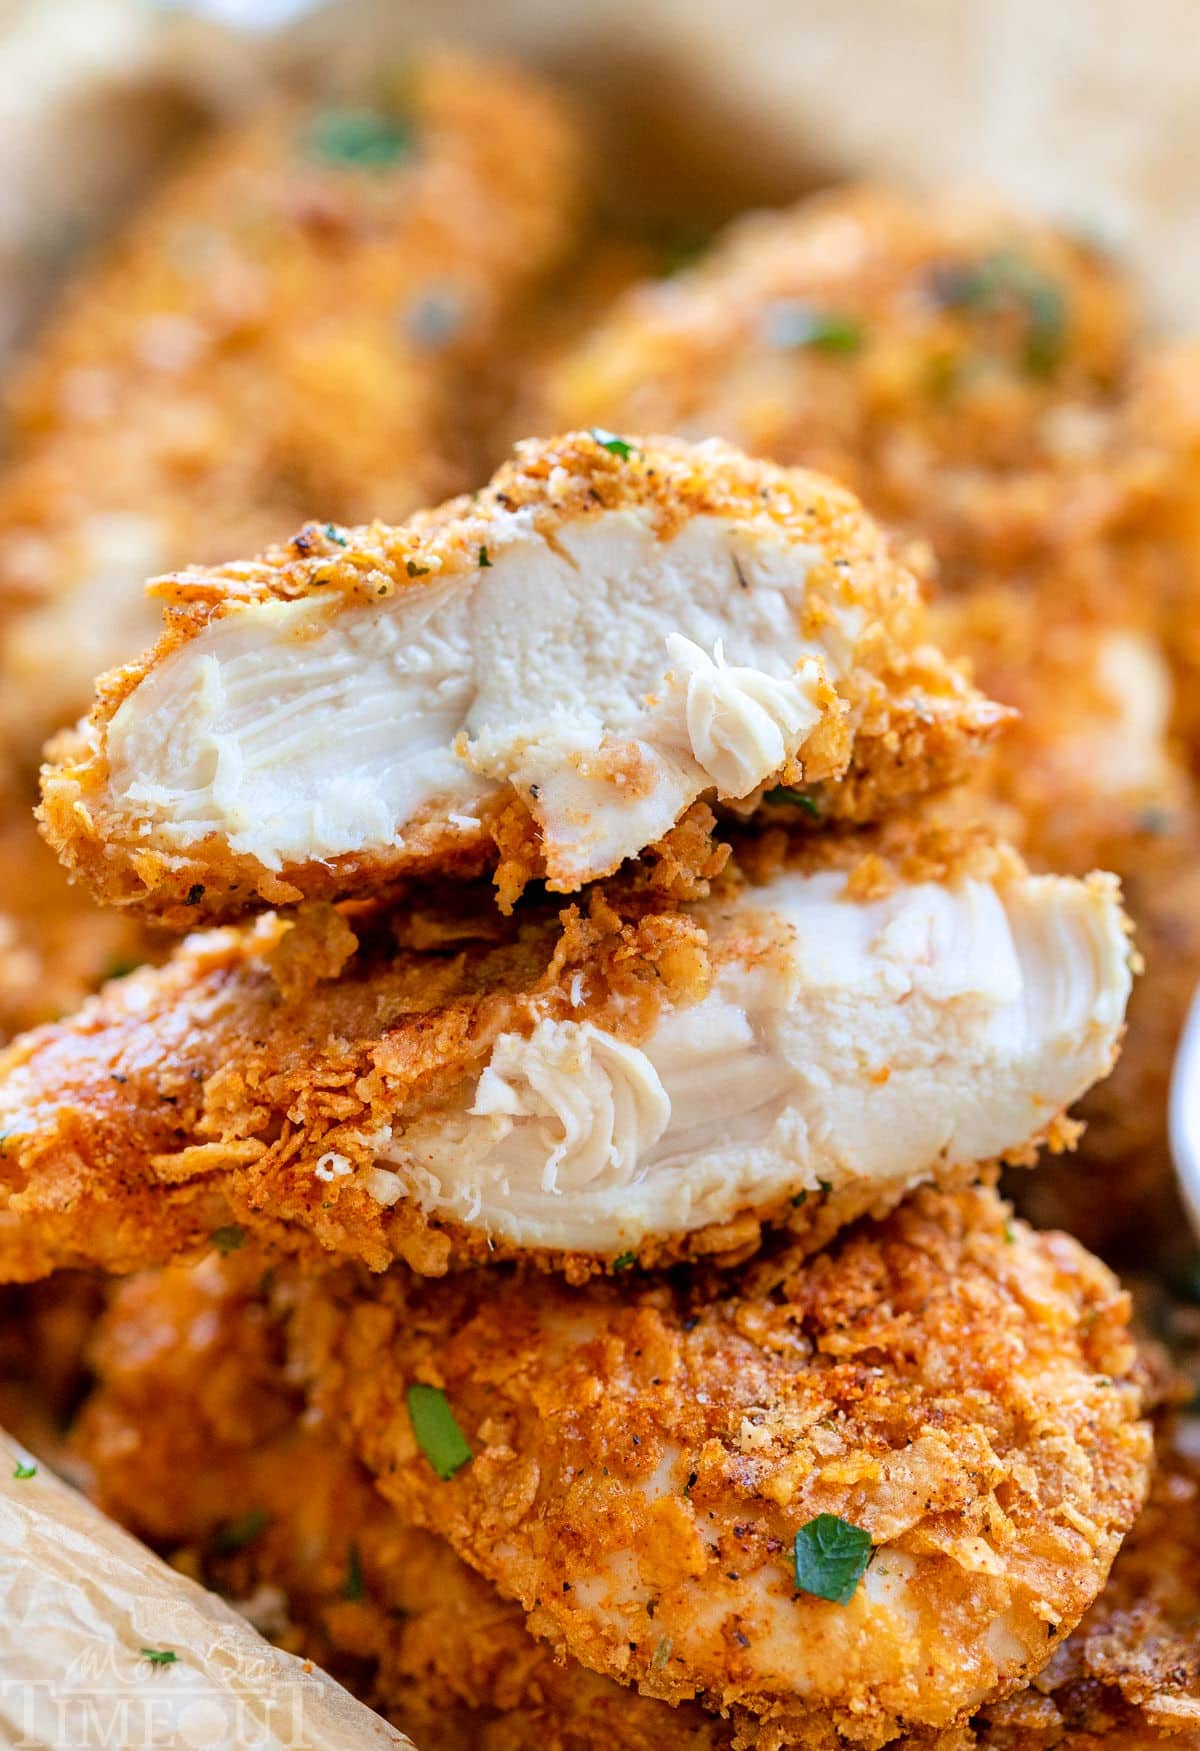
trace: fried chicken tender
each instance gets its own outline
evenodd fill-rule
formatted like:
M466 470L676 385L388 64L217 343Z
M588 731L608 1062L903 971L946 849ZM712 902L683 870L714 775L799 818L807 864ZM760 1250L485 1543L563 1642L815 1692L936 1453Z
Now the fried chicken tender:
M302 1396L286 1379L279 1322L259 1290L260 1266L245 1252L135 1278L122 1285L98 1330L91 1355L99 1382L73 1428L74 1453L86 1464L100 1505L194 1576L231 1598L280 1644L317 1662L431 1751L520 1751L534 1740L555 1751L656 1751L666 1732L681 1751L713 1751L730 1743L725 1725L694 1705L674 1711L565 1661L529 1634L521 1607L501 1598L439 1539L400 1520L328 1425L304 1413Z
M405 1518L446 1537L464 1561L526 1608L531 1628L589 1667L661 1698L733 1711L744 1736L760 1721L765 1745L877 1746L905 1731L944 1730L1035 1674L1094 1599L1145 1494L1152 1444L1133 1379L1127 1300L1108 1271L1065 1236L1035 1236L988 1190L916 1194L881 1225L862 1224L810 1260L786 1243L705 1288L678 1278L565 1287L554 1280L467 1273L425 1285L405 1275L296 1283L291 1354L321 1406ZM798 1531L826 1513L869 1533L874 1557L845 1604L818 1599L794 1585L791 1550ZM421 1451L405 1402L415 1382L441 1390L473 1457L445 1481Z
M602 1268L753 1249L763 1223L787 1223L810 1248L863 1212L883 1213L915 1183L969 1180L997 1158L1029 1160L1037 1143L1069 1144L1065 1111L1114 1060L1130 983L1129 940L1112 879L1032 878L1002 844L897 825L875 834L750 838L701 899L670 899L649 865L560 912L547 900L504 920L482 886L450 896L411 895L404 913L327 914L334 953L317 936L278 972L290 927L281 920L190 937L166 966L119 981L68 1022L29 1033L0 1057L0 1280L88 1262L119 1271L163 1260L236 1223L275 1247L439 1274L452 1263L518 1253L579 1278Z
M137 907L177 925L240 914L249 906L369 892L408 874L486 868L515 808L534 840L526 876L544 875L553 890L570 892L662 839L701 795L750 811L773 786L804 786L798 801L830 818L866 819L958 776L1005 718L923 641L918 589L851 496L812 476L755 463L722 445L581 435L521 447L484 492L417 516L400 528L310 528L260 561L180 573L158 584L169 605L167 627L154 653L100 681L93 715L45 772L43 822L62 859L110 903Z
M1120 538L1132 538L1166 489L1165 466L1156 446L1135 444L1114 408L1114 390L1127 379L1134 338L1133 301L1114 264L1091 247L998 207L923 194L918 198L866 186L821 193L786 213L755 215L733 223L706 258L686 272L633 290L549 372L535 428L549 431L570 423L718 436L783 464L815 467L849 484L877 516L933 548L942 584L952 587L1073 555L1077 574L1098 591L1123 584L1112 560Z
M47 733L86 710L95 674L133 657L157 635L160 613L141 594L146 576L191 561L212 561L283 538L314 512L355 522L374 515L396 516L473 482L480 471L480 439L470 410L487 399L481 381L508 326L575 238L581 203L581 151L573 123L539 83L499 65L441 55L416 66L404 106L319 110L284 102L217 136L154 197L99 264L81 277L30 358L13 394L11 459L0 489L0 740L33 759Z
M99 1328L91 1356L98 1382L74 1428L73 1441L103 1507L190 1572L239 1602L283 1645L318 1661L430 1751L522 1751L535 1741L551 1751L647 1751L664 1744L696 1751L734 1747L739 1729L691 1703L673 1707L596 1676L532 1637L517 1603L504 1600L435 1536L402 1523L326 1424L304 1414L298 1389L284 1375L278 1304L269 1310L257 1262L244 1249L228 1259L141 1276L121 1285ZM1164 1427L1150 1500L1128 1535L1100 1598L1030 1686L959 1728L900 1742L908 1751L1184 1751L1195 1681L1200 1615L1200 1467L1174 1446Z

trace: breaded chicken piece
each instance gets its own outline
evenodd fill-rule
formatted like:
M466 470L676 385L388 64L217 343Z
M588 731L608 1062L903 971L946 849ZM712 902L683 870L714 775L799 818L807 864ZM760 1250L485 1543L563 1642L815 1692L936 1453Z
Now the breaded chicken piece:
M326 1667L430 1751L522 1751L535 1742L551 1751L715 1751L735 1745L736 1726L687 1703L675 1708L598 1677L531 1637L519 1605L502 1599L437 1537L401 1523L326 1424L302 1417L298 1390L286 1383L276 1322L258 1290L259 1267L244 1252L133 1279L119 1289L92 1348L97 1385L74 1429L74 1449L90 1470L100 1504L188 1571L249 1608L277 1641ZM1150 1501L1133 1526L1100 1598L1030 1687L948 1734L901 1742L909 1751L1166 1751L1183 1751L1200 1637L1200 1468L1175 1449L1164 1430ZM1161 1731L1174 1716L1177 1736Z
M681 1751L713 1751L730 1743L725 1725L694 1705L675 1710L587 1672L529 1635L520 1606L502 1599L437 1537L402 1522L326 1423L305 1414L300 1390L285 1377L279 1322L258 1290L261 1267L245 1252L135 1278L120 1287L91 1350L98 1381L72 1432L75 1455L86 1464L100 1505L194 1576L236 1601L274 1641L322 1665L414 1738L424 1751L517 1751L535 1742L553 1751L657 1751L665 1732Z
M146 960L162 958L163 942L131 915L101 910L79 886L72 886L37 832L30 805L0 803L0 1043L23 1031L71 1012L106 980L123 975Z
M1127 379L1134 335L1133 307L1124 281L1110 260L1059 231L988 204L863 186L821 193L789 211L736 221L696 267L629 292L550 372L532 428L549 431L571 423L718 436L780 463L816 467L851 485L875 514L933 548L942 584L953 587L1073 554L1077 575L1099 593L1113 586L1112 549L1133 537L1166 487L1157 446L1134 444L1114 410L1114 390Z
M21 1279L85 1261L119 1271L162 1260L235 1223L276 1247L440 1274L453 1262L523 1253L578 1278L600 1268L754 1247L763 1222L787 1222L810 1248L862 1212L881 1213L922 1180L959 1183L999 1158L1029 1161L1038 1142L1061 1148L1073 1135L1064 1111L1113 1063L1130 985L1130 948L1113 880L1030 877L1012 853L982 837L918 832L901 822L883 833L749 839L702 899L672 899L655 886L661 865L599 887L562 913L546 900L505 921L482 887L449 896L410 895L404 912L347 916L325 907L290 929L280 920L190 937L169 964L116 983L71 1021L26 1035L0 1058L0 1278Z
M860 1224L814 1259L785 1243L704 1288L678 1277L566 1287L552 1279L463 1273L431 1285L394 1271L376 1281L296 1282L291 1354L322 1407L406 1518L446 1537L463 1559L527 1609L531 1628L588 1666L662 1698L733 1710L743 1730L761 1720L763 1744L877 1746L904 1731L946 1729L1035 1674L1095 1597L1144 1497L1152 1444L1139 1410L1126 1298L1108 1271L1065 1236L1034 1236L989 1190L918 1193L880 1225Z
M33 759L47 733L86 710L95 674L135 656L159 631L159 611L141 593L147 575L193 561L213 561L284 538L311 513L354 521L377 515L396 517L474 481L481 470L474 420L490 355L575 235L581 199L580 149L573 124L543 86L501 65L441 55L416 66L403 104L323 110L283 102L215 138L160 191L96 267L83 275L36 348L13 395L11 454L0 488L0 740Z
M44 773L44 826L63 859L106 902L137 907L176 925L239 915L249 906L369 892L411 873L479 872L514 833L526 845L524 876L544 875L554 891L573 891L658 842L702 795L749 812L775 787L803 786L797 802L828 818L862 820L958 776L1004 718L925 642L916 586L851 496L815 477L755 463L726 447L581 434L519 448L484 492L417 516L400 528L310 528L260 561L177 574L158 585L168 601L167 629L152 654L100 681L96 709Z

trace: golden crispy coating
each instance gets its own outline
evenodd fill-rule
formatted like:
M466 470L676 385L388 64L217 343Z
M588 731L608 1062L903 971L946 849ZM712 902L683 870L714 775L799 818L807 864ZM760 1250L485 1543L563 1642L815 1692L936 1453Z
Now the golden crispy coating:
M100 910L80 888L72 886L38 834L29 805L0 806L0 1043L22 1031L71 1012L106 979L122 975L145 960L160 958L162 947L134 918Z
M882 1214L920 1178L953 1185L986 1173L989 1152L1027 1161L1038 1142L1069 1146L1073 1128L1045 1093L1070 1069L1065 1103L1110 1065L1119 1035L1128 954L1114 891L1104 878L1066 893L1057 925L1011 851L982 835L917 830L901 820L872 834L751 837L713 883L711 903L663 891L665 864L645 864L560 912L548 899L502 918L482 885L435 894L411 889L402 911L317 909L188 938L167 964L112 984L71 1020L26 1034L0 1057L0 1280L25 1280L73 1264L128 1271L209 1244L214 1231L241 1224L267 1246L316 1258L333 1254L380 1271L399 1258L423 1274L516 1253L581 1280L592 1272L708 1254L743 1255L758 1245L764 1224L787 1224L799 1246L814 1247L862 1213ZM972 911L956 915L969 961L998 953L1036 1000L1045 1038L1024 1026L1013 1062L972 1045L971 1016L998 1001L987 982L962 986L965 1009L944 1014L942 983L908 1007L879 987L905 1037L916 1028L947 1086L966 1075L969 1113L993 1104L985 1149L963 1145L954 1111L892 1171L867 1125L862 1146L803 1147L740 1130L748 1172L686 1129L701 1089L684 1079L671 1102L640 1045L659 1052L663 1026L708 998L745 1002L790 1007L833 1029L826 1078L860 1105L910 1071L887 1026L865 1071L871 1012L853 1010L861 961L814 978L811 998L789 953L794 931L840 930L839 909L863 906L867 933L886 932L887 904L969 877L990 924L976 942ZM478 1104L506 1054L528 1046L553 1081L560 1037L572 1051L616 1051L607 1081L565 1108L544 1107L551 1130L524 1130L493 1194L485 1167L457 1169L470 1144L484 1164L494 1130ZM557 1123L572 1150L607 1134L615 1151L632 1149L633 1182L617 1179L601 1204L583 1203L604 1162L546 1186ZM727 1088L730 1115L774 1099L822 1135L842 1108L810 1109L782 1057L764 1094L751 1060ZM637 1141L641 1099L660 1100L685 1128L659 1169ZM894 956L933 929L918 900ZM711 1202L685 1185L710 1158L715 1175ZM841 993L832 1010L822 1007L823 976ZM1099 984L1076 985L1080 969L1104 967Z
M305 1415L299 1391L285 1381L279 1329L257 1289L260 1267L243 1254L132 1279L120 1288L98 1331L92 1358L99 1382L73 1429L73 1448L90 1470L99 1504L183 1568L241 1603L273 1639L327 1668L429 1751L517 1751L535 1741L553 1751L656 1751L666 1731L683 1751L709 1751L729 1743L726 1726L693 1705L673 1712L565 1661L529 1634L521 1607L503 1600L438 1538L402 1523L326 1424Z
M0 491L0 719L5 735L31 757L49 731L85 710L94 674L132 656L155 636L157 613L140 598L148 574L194 560L213 560L282 538L306 517L396 516L471 481L480 470L474 412L486 399L478 383L505 327L574 237L580 199L579 143L557 101L535 82L498 64L439 56L418 65L402 103L323 112L283 103L211 142L154 199L94 270L82 277L31 358L13 394L13 457Z
M864 1225L810 1261L784 1245L746 1266L733 1295L672 1279L595 1284L576 1292L554 1283L468 1274L421 1286L394 1272L372 1285L297 1283L291 1344L318 1400L406 1517L446 1537L466 1562L526 1607L531 1627L586 1664L656 1696L734 1709L743 1731L763 1720L763 1743L879 1745L903 1729L945 1729L1038 1670L1096 1595L1145 1494L1151 1438L1139 1415L1125 1297L1107 1271L1064 1236L1035 1237L988 1191L917 1194L880 1226ZM848 1605L830 1604L792 1589L791 1548L796 1531L824 1512L869 1531L876 1555ZM420 1450L406 1408L406 1389L417 1381L441 1388L474 1457L443 1482Z
M405 525L343 530L313 526L259 560L176 573L154 585L167 604L167 628L151 654L99 680L95 708L76 736L60 738L43 778L45 832L65 863L107 903L138 907L179 929L261 905L374 891L401 876L439 870L469 875L496 861L516 802L538 828L525 877L546 873L557 891L572 891L581 880L557 843L568 829L552 824L541 784L508 776L525 770L518 752L481 767L468 806L451 791L435 792L394 827L350 845L306 832L303 855L276 854L241 844L233 829L184 822L185 832L154 811L163 787L139 769L133 788L118 788L109 746L110 730L132 734L126 715L192 640L234 615L236 635L268 652L281 637L271 605L313 603L317 619L291 631L290 662L305 643L333 642L367 610L381 635L399 613L409 615L415 639L455 584L481 592L515 547L559 553L563 535L628 527L622 518L641 514L656 546L711 519L755 543L777 542L804 560L803 593L792 612L800 638L821 641L829 628L852 625L842 666L822 687L820 716L801 747L739 796L748 812L772 784L804 784L811 805L828 818L864 821L960 776L1005 720L925 641L916 581L891 558L877 530L851 496L812 475L753 462L725 446L638 439L634 446L581 433L549 443L523 443L485 491L415 516ZM631 729L605 737L588 758L609 782L596 814L627 799L633 807L660 778ZM306 734L314 744L349 719L358 693L338 702L335 670L305 711ZM596 578L596 624L586 618L560 631L587 653L620 635ZM502 656L528 687L548 685L538 644L526 653L519 644ZM722 553L725 594L748 588L738 560ZM167 705L170 737L191 706L190 696ZM599 784L569 744L555 758ZM522 719L524 738L547 735L554 711L545 720ZM424 733L406 704L398 736ZM174 776L162 783L187 798L196 779ZM625 847L584 870L611 874ZM656 635L656 651L675 628L669 615ZM424 668L438 656L422 649L410 659ZM486 743L489 725L479 721L472 732ZM502 666L491 649L484 666ZM286 715L280 733L295 734Z
M1029 1689L1005 1700L975 1724L975 1740L983 1751L1191 1751L1200 1741L1200 1466L1195 1453L1195 1421L1179 1432L1165 1427L1160 1437L1156 1473L1147 1504L1122 1547L1104 1591L1074 1634L1060 1647Z

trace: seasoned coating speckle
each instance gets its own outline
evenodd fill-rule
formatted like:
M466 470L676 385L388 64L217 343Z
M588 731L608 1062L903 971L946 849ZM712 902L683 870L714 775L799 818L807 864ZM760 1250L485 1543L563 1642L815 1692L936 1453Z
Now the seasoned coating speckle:
M795 614L797 637L814 642L846 625L844 670L822 684L820 715L805 741L735 806L748 813L772 785L801 785L825 819L865 821L960 777L1006 721L925 639L919 590L851 496L813 475L758 464L726 446L651 439L619 440L578 433L553 442L521 444L484 491L412 518L406 525L341 530L312 525L259 560L173 574L154 585L167 603L167 629L151 654L100 679L94 711L76 735L59 738L43 776L42 823L65 864L108 903L142 909L179 929L263 905L370 892L406 874L474 874L502 855L514 804L535 822L523 880L544 873L559 892L581 885L559 843L566 824L550 829L536 783L518 788L503 760L499 775L484 766L466 815L451 791L424 803L395 830L339 850L336 839L276 864L217 829L170 835L150 804L116 792L108 736L174 655L222 619L239 615L240 638L256 635L264 648L280 637L278 617L253 609L316 601L319 620L303 629L303 642L334 639L356 610L377 610L382 626L392 608L428 602L431 617L454 584L479 588L481 601L508 548L559 550L565 533L630 526L623 518L641 517L658 545L687 529L724 524L747 543L781 543L807 569ZM604 737L579 770L593 786L612 768L604 807L638 803L648 783L645 746L632 733ZM598 624L584 621L569 634L582 647L611 645L616 633L598 588ZM526 731L549 736L565 704L561 700ZM318 745L324 732L318 701L307 716L307 732ZM535 667L544 659L536 647L502 660ZM608 875L621 859L601 855L589 872ZM489 725L481 720L471 732L486 742ZM577 763L567 745L560 763Z
M419 1286L395 1272L375 1283L296 1284L292 1353L320 1403L405 1516L447 1538L464 1560L525 1606L532 1627L590 1667L672 1701L693 1697L763 1723L763 1743L880 1745L903 1730L947 1728L1038 1670L1096 1595L1145 1494L1151 1441L1139 1415L1126 1299L1109 1273L1064 1236L1033 1236L989 1191L918 1193L881 1225L864 1224L809 1261L783 1245L745 1267L735 1291L676 1279L597 1284L576 1292L552 1282L465 1275ZM877 1553L850 1603L840 1607L793 1591L790 1562L794 1532L822 1512L869 1530ZM419 1450L405 1407L405 1388L418 1380L442 1388L474 1458L443 1482Z
M0 490L0 738L31 763L46 735L86 709L95 674L132 657L154 638L159 612L141 596L146 576L189 561L212 561L284 538L305 519L393 517L471 483L482 470L475 410L486 404L489 361L524 304L575 240L582 194L581 146L560 102L537 81L500 64L445 54L423 58L384 106L319 109L287 101L259 105L252 120L216 134L148 203L95 267L84 270L25 364L11 395L11 452Z

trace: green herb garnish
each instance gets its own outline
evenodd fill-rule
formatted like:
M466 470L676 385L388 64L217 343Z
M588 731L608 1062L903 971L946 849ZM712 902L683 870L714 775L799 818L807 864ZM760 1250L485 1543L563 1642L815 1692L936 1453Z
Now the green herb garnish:
M376 170L391 167L408 156L413 146L413 130L399 117L368 109L349 108L324 111L311 122L306 137L306 145L310 153L329 162L356 168Z
M951 264L936 270L933 282L935 296L944 307L989 315L1015 309L1022 318L1025 332L1023 361L1030 374L1041 377L1051 375L1062 362L1067 332L1067 305L1061 288L1026 257L1009 249L995 250L972 265Z
M27 1463L23 1461L18 1461L14 1468L12 1475L15 1480L26 1480L34 1477L37 1473L38 1468L36 1463Z
M480 545L478 556L478 566L482 569L491 568L493 563L489 555L489 551L487 545Z
M324 527L324 533L327 539L339 546L344 547L348 545L347 538L341 534L337 526L328 522Z
M841 1605L846 1605L853 1596L870 1560L873 1542L869 1533L836 1515L822 1513L796 1531L794 1542L795 1585L802 1592Z
M769 805L796 806L802 808L815 818L820 818L820 807L812 796L788 786L775 786L763 792L763 801Z
M123 978L136 970L141 963L137 960L119 957L115 957L108 963L102 975L103 982Z
M349 1545L346 1577L342 1590L343 1597L352 1601L361 1601L365 1596L366 1588L360 1553L357 1543L353 1542Z
M769 345L785 349L811 349L834 355L848 355L859 351L864 341L863 323L850 314L817 308L805 302L797 300L776 304L767 313L765 319L765 335Z
M635 1263L636 1255L632 1250L619 1255L613 1260L612 1269L616 1271L622 1271L631 1267Z
M458 1425L444 1392L440 1389L423 1384L414 1384L407 1387L406 1398L411 1426L419 1446L438 1476L445 1482L474 1456Z
M629 441L603 428L593 426L591 436L601 448L623 460L628 460L637 448Z
M205 890L204 885L200 883L196 883L191 886L188 891L185 902L189 907L193 907L199 904L204 895Z
M178 1659L177 1653L172 1650L160 1650L143 1647L139 1650L142 1656L154 1665L163 1666L174 1664Z
M220 1227L211 1234L211 1241L222 1257L240 1249L246 1242L246 1231L238 1225L233 1224Z
M209 1550L212 1555L219 1557L229 1556L243 1549L263 1532L271 1519L264 1510L256 1508L251 1510L241 1517L218 1527L209 1541Z
M405 567L407 575L411 578L428 575L430 568L422 565L415 561L410 559L405 562Z

